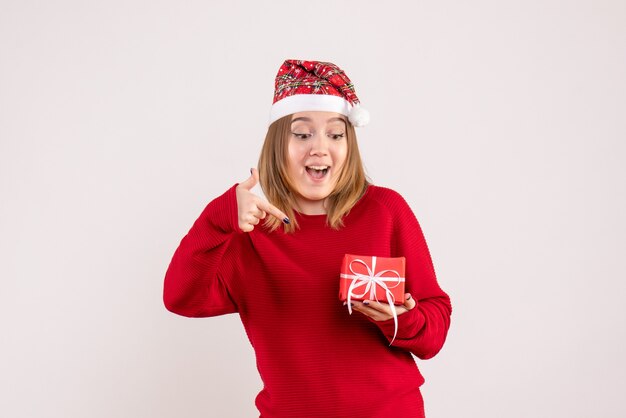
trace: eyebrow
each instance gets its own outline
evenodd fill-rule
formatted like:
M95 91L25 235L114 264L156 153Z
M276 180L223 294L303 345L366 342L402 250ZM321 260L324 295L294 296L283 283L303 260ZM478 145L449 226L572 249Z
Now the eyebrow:
M302 120L303 121L308 121L308 122L312 121L312 119L308 117L299 117L294 119L290 122L293 124L294 122ZM337 121L341 121L345 123L345 119L340 117L334 117L327 120L327 124L329 122Z

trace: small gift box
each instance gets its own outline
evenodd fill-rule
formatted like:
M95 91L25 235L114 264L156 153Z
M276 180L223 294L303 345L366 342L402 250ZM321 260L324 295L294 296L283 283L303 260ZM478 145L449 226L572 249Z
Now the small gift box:
M390 346L397 336L398 326L398 316L395 306L404 304L405 284L405 257L391 258L387 257L365 256L346 254L343 259L340 277L340 288L339 299L347 302L349 312L352 313L351 300L368 300L389 303L390 310L394 321L394 334L390 341Z
M405 257L397 257L391 258L387 257L365 256L346 254L343 259L340 278L340 288L339 297L341 301L354 300L369 300L398 305L404 304L405 284Z

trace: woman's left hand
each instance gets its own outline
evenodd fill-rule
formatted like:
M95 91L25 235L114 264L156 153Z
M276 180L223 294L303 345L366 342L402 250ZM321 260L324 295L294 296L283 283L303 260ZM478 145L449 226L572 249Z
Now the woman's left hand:
M393 318L392 312L389 304L373 301L365 300L363 301L352 301L353 304L352 309L362 313L375 321L385 321ZM396 312L398 316L407 312L416 307L416 302L408 292L405 296L405 301L404 305L399 305L395 306Z

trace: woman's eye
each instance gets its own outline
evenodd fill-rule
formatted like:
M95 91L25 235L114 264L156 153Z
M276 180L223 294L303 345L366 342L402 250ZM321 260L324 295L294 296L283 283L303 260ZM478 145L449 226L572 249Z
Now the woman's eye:
M294 136L300 139L307 139L307 138L312 135L310 134L293 133L292 133Z
M344 133L340 133L342 134L333 134L329 135L335 140L338 140L343 138L344 137Z

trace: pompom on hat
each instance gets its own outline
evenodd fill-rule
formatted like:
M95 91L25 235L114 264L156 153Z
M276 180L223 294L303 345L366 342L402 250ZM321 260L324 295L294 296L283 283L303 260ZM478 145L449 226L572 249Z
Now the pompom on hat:
M360 106L360 102L356 95L354 86L342 69L330 62L295 60L286 60L279 69L275 81L275 90L273 102L270 113L270 124L284 116L297 112L308 111L328 111L344 114L355 127L366 126L369 122L369 112Z

